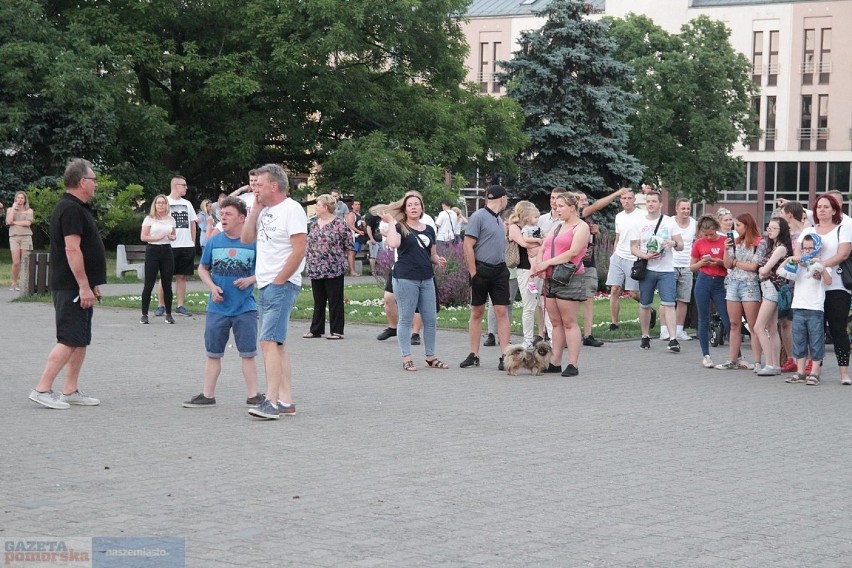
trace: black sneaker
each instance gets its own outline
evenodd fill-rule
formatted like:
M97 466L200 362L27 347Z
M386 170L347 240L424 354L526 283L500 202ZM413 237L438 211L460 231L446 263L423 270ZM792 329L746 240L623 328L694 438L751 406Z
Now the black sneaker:
M546 373L561 373L563 369L559 366L549 363L549 367L542 372Z
M604 345L604 342L596 339L590 334L583 339L583 345L585 346L600 347Z
M578 376L579 372L578 368L572 364L568 364L564 370L561 375L564 377L569 377Z
M484 342L483 341L483 346L490 347L492 347L496 345L496 339L494 334L490 333L488 333L486 338Z
M642 337L641 340L640 344L640 348L643 349L647 350L651 348L650 337Z
M262 403L265 399L265 394L259 392L254 396L246 399L246 406L256 406Z
M498 364L498 370L500 371L504 371L505 369L504 364L504 360L503 356L500 356Z
M618 324L614 323L611 323L609 326L609 331L612 332L618 330L619 328Z
M672 352L677 353L681 352L680 351L680 345L677 339L671 339L668 344L667 349Z
M415 333L411 334L410 343L412 345L420 345L421 343L421 338L419 334Z
M205 396L202 393L183 403L182 406L185 408L197 408L210 407L215 406L216 402L215 397L209 398Z
M657 318L657 313L655 309L651 308L650 328L654 328L656 326Z
M143 314L140 319L140 324L149 324L149 318L147 314Z
M175 321L172 315L171 314L167 314L164 320L165 323L170 324L175 324Z
M377 337L378 340L383 341L391 337L397 336L397 329L388 327L381 332Z
M473 366L479 367L480 363L480 358L471 352L464 361L459 364L460 368L467 368Z

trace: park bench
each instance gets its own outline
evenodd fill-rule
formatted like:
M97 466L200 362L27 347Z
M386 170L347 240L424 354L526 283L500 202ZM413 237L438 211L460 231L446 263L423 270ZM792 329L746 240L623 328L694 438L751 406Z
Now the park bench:
M49 282L48 278L49 266L49 253L41 252L31 252L26 256L23 268L27 273L21 275L24 285L21 295L46 294L49 292Z
M126 245L120 244L117 246L116 261L116 276L119 278L123 277L123 273L129 271L135 271L138 279L144 280L144 266L146 245Z
M364 244L361 251L355 253L355 269L358 274L363 274L363 266L365 262L369 264L370 253L369 250L369 245Z

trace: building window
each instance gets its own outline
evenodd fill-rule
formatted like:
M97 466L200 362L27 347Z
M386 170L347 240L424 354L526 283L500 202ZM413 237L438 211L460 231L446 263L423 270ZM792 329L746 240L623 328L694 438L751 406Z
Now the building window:
M765 150L770 151L775 150L775 142L777 138L776 122L777 102L777 97L773 96L767 96L766 111L767 115L766 119L765 138Z
M804 29L804 46L802 68L802 85L809 85L813 84L813 75L815 71L815 29Z
M753 58L752 67L753 81L760 86L761 83L761 77L763 73L763 67L764 63L763 58L763 32L757 31L753 33Z
M775 209L775 204L778 199L782 198L792 201L798 201L807 207L809 202L809 178L810 162L766 162L765 167L764 210L764 222L770 218Z
M755 116L761 117L761 98L759 95L752 98L752 110ZM755 151L759 151L759 139L760 138L756 137L751 140L750 146L750 150Z
M768 86L776 86L780 67L779 62L780 31L770 31L769 36L770 43L769 48L768 73Z
M494 67L492 75L493 79L492 88L492 93L499 93L501 90L501 86L496 74L497 72L497 63L500 59L499 53L501 42L495 42L491 45L493 46L492 53L492 58Z
M491 78L490 67L488 59L489 49L488 51L489 43L480 43L480 57L478 77L480 85L480 92L484 93L488 93L488 84Z
M812 116L812 95L803 95L802 98L800 127L798 133L798 138L800 141L800 150L810 150L811 146L810 142L812 138L812 130L811 126Z
M755 202L757 199L757 179L758 163L746 162L746 174L744 180L733 187L719 192L719 202Z
M819 84L828 84L832 67L831 58L831 28L825 28L821 30L821 43L819 69Z
M828 119L828 94L824 94L818 96L818 117L816 137L817 139L817 150L825 150L827 145L827 140L829 136Z
M827 185L828 184L827 190L839 190L843 195L847 195L850 190L850 162L835 162L829 164Z

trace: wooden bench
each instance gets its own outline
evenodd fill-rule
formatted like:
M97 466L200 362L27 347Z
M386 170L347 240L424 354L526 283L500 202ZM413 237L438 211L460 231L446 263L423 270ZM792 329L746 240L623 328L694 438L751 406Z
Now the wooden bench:
M117 246L116 259L116 277L122 278L124 272L135 271L138 279L144 280L144 266L146 245L123 245L121 244Z
M21 275L24 285L21 295L46 294L49 292L49 281L48 277L49 269L49 253L37 252L32 252L27 255L25 264L22 268L27 272Z

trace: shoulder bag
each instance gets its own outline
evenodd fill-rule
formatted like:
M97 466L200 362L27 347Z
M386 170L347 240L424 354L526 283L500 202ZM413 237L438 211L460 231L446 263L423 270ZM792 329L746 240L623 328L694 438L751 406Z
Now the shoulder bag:
M630 275L632 279L639 281L643 280L646 276L647 271L648 259L637 259L632 266ZM661 214L656 225L652 236L656 235L664 215Z
M840 274L841 280L844 287L848 290L852 290L852 254L851 254L835 267L836 272ZM839 245L839 234L840 228L839 225L837 230L838 240Z
M505 252L505 262L508 268L517 268L520 263L520 252L518 244L507 236L507 240Z
M571 261L564 263L552 266L550 280L560 286L567 286L579 267ZM555 240L559 233L562 227L560 223L555 232L551 244L551 258L555 257Z

